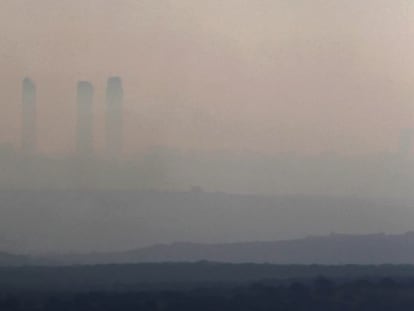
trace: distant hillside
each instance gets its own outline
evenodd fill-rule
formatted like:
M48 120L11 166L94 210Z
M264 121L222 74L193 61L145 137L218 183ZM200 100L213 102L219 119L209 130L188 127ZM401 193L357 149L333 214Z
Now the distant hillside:
M191 241L199 243L231 243L235 241L270 241L300 238L307 235L318 236L326 235L331 232L356 233L364 234L378 231L390 233L413 231L414 207L414 199L387 199L305 196L301 195L272 197L268 196L231 194L194 191L183 192L129 191L71 191L0 191L0 239L4 250L11 249L8 240L13 241L13 249L22 252L56 252L63 253L108 252L128 250L161 243L173 243L177 241Z
M2 252L0 252L0 266L12 266L25 265L30 263L30 259L28 257L20 255L16 255L8 253Z
M80 255L61 256L54 258L55 263L65 264L128 263L151 262L192 262L205 260L207 261L241 263L245 262L256 263L292 264L409 264L414 264L414 232L400 235L373 234L369 235L352 235L332 234L328 236L310 237L302 239L267 242L252 242L225 244L212 244L178 243L154 246L125 252L111 253L99 253Z

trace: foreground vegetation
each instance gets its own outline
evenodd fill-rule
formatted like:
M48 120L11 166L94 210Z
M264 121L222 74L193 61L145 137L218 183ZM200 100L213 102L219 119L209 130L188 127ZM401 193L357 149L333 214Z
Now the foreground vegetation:
M184 311L189 310L208 311L212 310L264 311L335 310L342 311L361 310L365 311L376 310L412 310L414 306L414 280L396 281L390 278L385 278L377 280L357 280L343 283L321 277L309 282L292 282L288 284L274 284L270 281L258 282L241 286L208 286L184 290L118 291L68 292L29 292L21 291L9 292L5 291L0 294L0 310L17 311L81 311L85 310L116 311L144 310L149 311Z
M127 311L131 310L156 311L194 310L201 311L219 311L223 310L258 311L272 310L289 311L335 310L342 311L414 310L414 266L406 265L396 266L392 265L372 266L347 265L343 266L322 266L314 265L302 266L292 265L228 264L201 262L197 263L176 263L154 264L85 266L51 267L0 267L0 310L11 311L107 311Z

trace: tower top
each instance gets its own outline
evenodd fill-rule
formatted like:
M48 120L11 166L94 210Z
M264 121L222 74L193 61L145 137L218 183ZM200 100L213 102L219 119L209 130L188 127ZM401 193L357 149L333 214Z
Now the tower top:
M108 78L108 84L113 85L117 85L121 86L122 84L122 79L118 76L113 76Z
M89 89L93 88L92 84L88 81L78 81L78 88L81 89Z
M35 85L32 79L31 79L27 77L26 76L23 80L23 87L26 88L34 88L35 86Z

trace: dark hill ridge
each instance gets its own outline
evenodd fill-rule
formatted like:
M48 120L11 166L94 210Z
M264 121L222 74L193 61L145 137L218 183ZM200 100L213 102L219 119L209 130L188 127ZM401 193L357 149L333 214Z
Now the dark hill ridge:
M210 261L219 262L242 263L307 264L414 264L414 233L410 232L399 235L374 234L364 235L355 235L333 234L326 236L307 237L303 239L263 242L248 242L221 244L178 243L159 245L123 252L105 253L97 253L78 255L71 255L54 257L53 262L60 264L94 264L117 263L162 262L183 262Z

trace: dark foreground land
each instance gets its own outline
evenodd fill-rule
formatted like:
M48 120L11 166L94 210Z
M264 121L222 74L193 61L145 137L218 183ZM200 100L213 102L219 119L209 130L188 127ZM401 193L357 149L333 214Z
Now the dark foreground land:
M0 310L14 311L57 310L62 311L103 310L125 311L134 310L181 310L282 310L286 311L307 310L414 310L414 266L395 265L365 266L352 265L342 266L292 265L226 264L201 262L191 263L84 266L60 267L21 267L0 269Z

